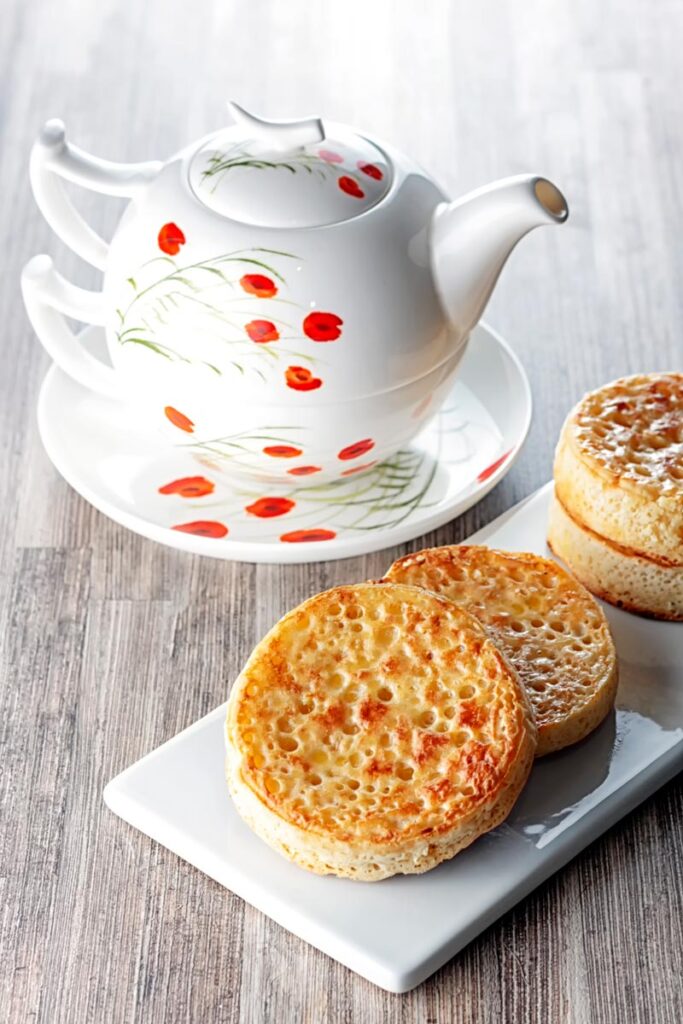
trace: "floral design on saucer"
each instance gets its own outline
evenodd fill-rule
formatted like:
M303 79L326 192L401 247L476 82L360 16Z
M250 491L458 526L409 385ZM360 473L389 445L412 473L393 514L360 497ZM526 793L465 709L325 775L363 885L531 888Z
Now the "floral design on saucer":
M171 529L223 541L238 540L285 544L331 542L344 535L385 531L407 522L418 512L435 506L444 498L444 490L453 486L453 474L460 479L462 491L482 485L512 455L491 418L470 393L456 384L448 404L411 446L378 463L366 458L373 445L367 438L343 451L338 457L354 461L345 479L319 484L314 479L293 481L291 487L274 484L259 485L246 481L226 479L208 451L195 453L195 471L153 481L153 488L164 504L155 502L155 512ZM178 456L178 466L191 466L187 454Z

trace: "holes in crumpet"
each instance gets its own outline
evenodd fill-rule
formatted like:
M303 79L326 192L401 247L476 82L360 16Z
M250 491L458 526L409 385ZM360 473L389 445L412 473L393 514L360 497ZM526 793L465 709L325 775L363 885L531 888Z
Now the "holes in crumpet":
M423 711L418 717L417 722L421 727L426 728L434 724L435 720L435 714L431 711Z
M377 640L379 645L388 647L396 640L399 634L398 628L391 625L380 627L380 629L376 632Z

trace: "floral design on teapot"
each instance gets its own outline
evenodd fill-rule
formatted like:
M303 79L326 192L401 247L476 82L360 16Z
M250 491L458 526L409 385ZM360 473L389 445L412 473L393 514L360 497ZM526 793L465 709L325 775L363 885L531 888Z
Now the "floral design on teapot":
M309 348L310 343L331 343L343 337L343 318L335 312L315 309L304 314L304 307L288 298L287 262L299 258L292 253L263 248L236 250L192 263L181 258L181 250L186 244L186 235L176 223L168 222L159 230L157 242L162 254L145 261L126 282L131 291L117 308L118 324L116 335L120 346L139 345L168 361L199 365L220 376L229 372L258 377L264 383L274 380L274 364L287 362L280 378L282 386L300 392L314 391L324 386L324 378L314 369L320 361ZM171 329L174 316L191 316L194 326L193 336L201 335L203 358L179 346ZM178 416L170 406L165 415L179 427ZM180 428L191 432L193 426L189 420ZM208 347L212 358L205 358Z
M265 425L257 431L243 431L222 437L205 440L199 439L188 441L176 446L191 451L201 462L211 468L230 462L237 469L256 469L261 463L261 456L266 455L276 466L283 460L299 458L304 456L304 446L292 444L289 437L284 435L301 433L300 428ZM177 410L172 410L178 419L171 418L170 422L179 429L185 431L185 427L180 424L192 421ZM291 469L286 470L291 475L307 475L314 467L304 466L305 473L300 474Z
M72 249L105 274L102 292L87 292L60 277L48 256L37 257L23 270L22 287L31 322L48 352L68 375L93 392L126 402L191 447L222 447L230 472L257 480L322 484L325 479L356 486L419 433L423 420L436 414L457 372L470 334L478 322L509 253L530 229L567 220L568 206L560 191L544 177L531 173L500 181L453 202L419 165L387 143L316 116L280 122L260 118L231 103L235 123L192 143L166 160L123 165L92 157L68 143L63 122L47 121L32 150L30 173L35 196L49 223ZM131 199L110 244L87 225L60 185L61 178L98 192ZM65 317L104 326L110 361L93 358ZM218 529L200 521L180 526L198 531ZM300 449L301 455L282 455L287 448ZM354 458L338 455L350 447Z
M246 168L261 170L283 170L295 174L301 172L318 177L322 182L333 181L343 193L357 199L366 198L357 172L378 183L384 179L385 171L378 164L363 160L352 161L337 151L328 149L294 152L281 159L275 159L273 155L256 155L241 147L228 151L216 151L207 157L206 167L201 171L201 182L214 193L231 169Z
M285 460L306 458L305 444L300 439L298 446L289 442L281 433L302 433L298 429L264 425L257 433L247 431L208 440L196 440L179 446L190 450L209 468L229 462L237 469L258 472L262 465L262 454L278 462ZM341 478L368 470L376 464L376 460L358 462L376 446L373 438L365 438L346 445L338 451L336 458L342 465L349 462L355 463L340 470ZM191 477L170 482L160 489L160 494L179 494L184 497L195 497L211 493L209 481L202 477ZM308 476L322 471L322 467L304 462L286 469L288 475L296 477ZM192 423L187 416L174 409L170 422L187 433L186 423Z

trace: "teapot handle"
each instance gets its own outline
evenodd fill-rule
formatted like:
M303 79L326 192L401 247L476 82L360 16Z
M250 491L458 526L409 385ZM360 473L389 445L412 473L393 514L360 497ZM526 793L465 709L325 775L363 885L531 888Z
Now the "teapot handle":
M97 192L119 196L132 196L143 186L155 177L163 165L157 161L134 164L121 164L92 157L66 141L65 128L63 121L52 119L45 124L32 149L30 160L30 178L35 199L47 222L59 237L82 258L99 269L105 269L108 245L86 222L73 206L64 189L61 178L78 184Z
M114 369L90 354L65 320L65 315L85 323L101 325L105 324L105 306L102 294L85 290L70 283L56 271L49 256L39 255L30 260L24 267L21 278L22 293L29 318L39 340L56 364L69 376L91 390L110 397L122 398L123 394L119 377Z

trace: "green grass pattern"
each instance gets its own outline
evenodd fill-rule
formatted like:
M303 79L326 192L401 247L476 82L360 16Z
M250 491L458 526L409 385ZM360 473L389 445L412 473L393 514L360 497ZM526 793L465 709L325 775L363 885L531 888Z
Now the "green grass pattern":
M237 250L203 261L182 265L169 256L155 257L144 264L127 281L133 293L127 303L117 310L120 326L117 336L120 344L140 346L169 361L204 366L219 377L223 374L220 363L230 366L241 375L254 374L265 382L269 368L281 360L304 362L315 367L317 360L296 346L303 340L300 328L286 314L302 308L279 294L268 300L268 310L249 311L245 306L252 297L239 286L239 278L253 269L264 272L286 287L286 277L274 263L274 259L297 260L293 253L265 248ZM204 336L215 342L217 354L215 362L181 353L162 339L177 312L187 313L190 309ZM275 324L280 334L277 342L255 343L246 334L244 325L252 319L267 319ZM139 283L151 267L161 272L151 282L140 288ZM218 357L223 349L223 358Z

